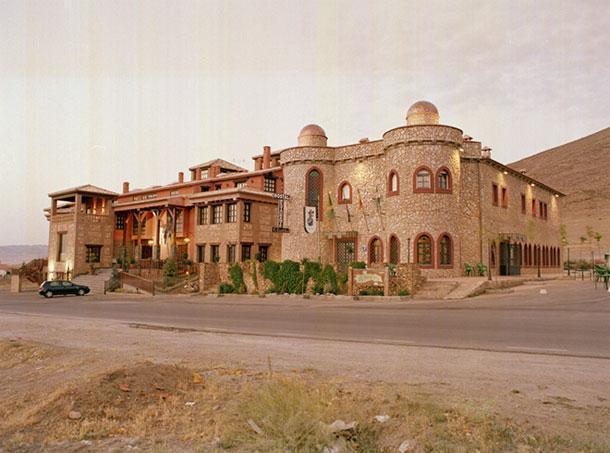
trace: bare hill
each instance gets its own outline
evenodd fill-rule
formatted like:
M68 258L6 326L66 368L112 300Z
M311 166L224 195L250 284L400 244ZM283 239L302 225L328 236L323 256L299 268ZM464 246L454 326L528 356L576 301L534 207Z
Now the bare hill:
M550 149L510 164L515 170L527 170L527 175L539 180L559 190L567 195L562 204L562 214L570 245L577 245L581 243L579 238L586 235L587 225L603 236L599 244L607 250L610 246L610 127L588 136ZM594 249L598 249L596 240L591 240Z
M0 246L0 263L19 265L24 262L28 262L34 259L41 258L47 258L48 252L47 245L13 245L9 246Z

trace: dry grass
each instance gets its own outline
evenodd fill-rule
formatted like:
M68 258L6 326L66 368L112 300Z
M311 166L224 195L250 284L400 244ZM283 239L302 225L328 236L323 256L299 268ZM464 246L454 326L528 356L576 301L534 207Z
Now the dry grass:
M586 439L553 437L530 426L516 423L494 414L490 407L463 404L444 405L413 387L380 383L332 381L313 372L301 372L278 374L252 372L224 367L200 369L146 362L103 373L83 381L39 390L38 396L8 412L5 401L0 401L0 409L6 416L0 428L0 447L12 451L76 451L83 442L91 442L93 450L126 450L129 441L148 451L279 451L320 452L325 446L340 445L347 451L372 452L396 451L402 440L413 439L421 451L608 451L610 444L606 438L593 442ZM0 342L0 355L5 372L11 367L21 372L29 366L40 368L42 355L50 361L57 361L59 353L39 345ZM328 425L338 419L358 423L354 430L336 434L329 431ZM382 424L374 420L375 415L389 415L390 419ZM75 420L68 417L70 411L78 411L82 416ZM253 429L250 420L259 428Z

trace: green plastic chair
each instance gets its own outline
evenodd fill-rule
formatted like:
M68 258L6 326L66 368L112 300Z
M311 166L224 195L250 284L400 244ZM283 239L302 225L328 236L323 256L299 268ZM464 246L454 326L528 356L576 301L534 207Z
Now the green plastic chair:
M474 270L472 266L468 263L464 263L465 271L466 276L472 276L474 272Z
M482 263L478 263L477 266L477 268L479 276L484 276L487 272L487 266Z

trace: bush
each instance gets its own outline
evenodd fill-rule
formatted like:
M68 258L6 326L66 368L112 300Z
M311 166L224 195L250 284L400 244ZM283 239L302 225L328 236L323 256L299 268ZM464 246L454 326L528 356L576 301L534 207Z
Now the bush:
M375 288L368 288L360 290L359 295L364 296L383 296L385 292L381 289Z
M115 264L112 267L112 272L111 277L109 281L108 287L108 291L113 292L120 288L121 286L120 278L119 276L119 272Z
M243 276L243 272L239 264L234 264L230 269L230 275L234 292L241 294L245 293L247 290L245 285Z
M398 295L402 297L409 296L410 294L410 292L409 291L405 289L402 289L398 291Z
M230 284L223 282L219 284L219 293L222 294L230 294L235 292L235 288Z
M172 258L168 258L165 262L163 266L163 283L165 287L170 287L175 285L178 281L177 273L178 271L176 261Z
M336 273L333 267L328 263L324 268L322 272L322 279L324 286L324 292L327 293L338 294L339 290Z
M271 281L275 284L275 282L279 273L280 268L280 264L274 261L268 260L263 263L263 276L267 279Z
M355 261L357 262L352 262L350 265L351 268L356 269L365 269L366 267L366 263L362 261Z

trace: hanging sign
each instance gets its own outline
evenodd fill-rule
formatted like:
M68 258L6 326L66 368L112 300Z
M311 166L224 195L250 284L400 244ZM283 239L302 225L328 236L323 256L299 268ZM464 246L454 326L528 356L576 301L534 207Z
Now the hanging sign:
M305 206L304 209L304 228L307 233L315 233L317 228L316 209L318 209L314 206Z

